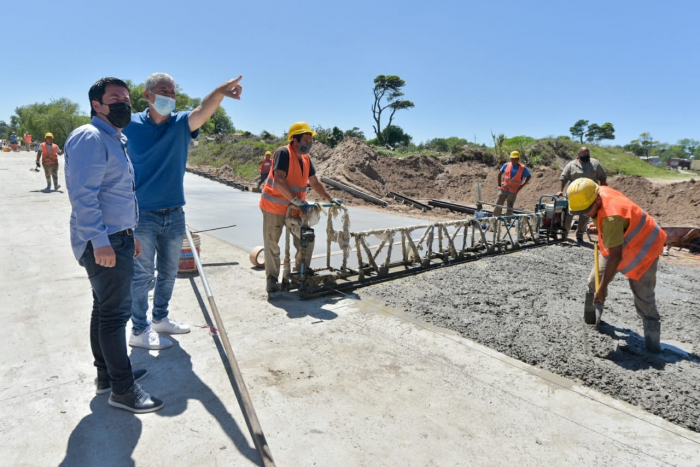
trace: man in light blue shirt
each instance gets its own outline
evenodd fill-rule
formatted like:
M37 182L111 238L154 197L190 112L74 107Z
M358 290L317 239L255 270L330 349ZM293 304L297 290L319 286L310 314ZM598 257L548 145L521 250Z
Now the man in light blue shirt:
M140 213L139 224L135 231L135 237L141 242L142 254L136 261L132 286L132 313L133 331L129 339L129 346L151 349L163 349L173 344L158 333L178 334L191 332L189 326L180 323L169 317L169 303L174 287L185 230L184 203L184 178L189 144L198 134L198 130L216 111L225 96L239 100L242 89L239 83L242 77L225 82L203 99L200 105L192 112L175 112L176 85L172 77L165 73L155 73L146 78L144 96L150 105L144 112L133 114L130 124L125 129L128 151L135 168L136 191ZM152 323L148 319L148 292L154 288ZM157 255L158 275L154 275Z
M130 97L127 85L117 78L104 78L97 81L89 91L92 122L75 129L69 136L65 145L66 184L71 205L70 233L73 252L80 265L85 268L92 287L93 305L90 326L90 339L97 375L97 394L111 393L109 400L110 405L137 413L153 412L163 407L163 402L145 392L136 381L146 376L147 370L132 370L124 337L126 324L131 314L131 294L130 289L134 268L134 258L139 256L141 248L132 232L139 219L134 187L133 169L125 149L127 140L120 130L130 122L131 114Z

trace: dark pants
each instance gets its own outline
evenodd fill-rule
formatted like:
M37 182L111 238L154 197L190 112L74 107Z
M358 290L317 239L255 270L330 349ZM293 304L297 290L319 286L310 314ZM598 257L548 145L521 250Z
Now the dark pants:
M93 306L90 325L90 339L94 362L98 372L98 380L110 380L113 393L124 394L133 385L133 375L130 361L128 357L125 334L126 323L131 316L131 284L134 272L134 236L124 231L109 236L110 243L115 252L116 266L109 268L95 264L94 251L90 242L79 262L86 270L92 287L93 295Z

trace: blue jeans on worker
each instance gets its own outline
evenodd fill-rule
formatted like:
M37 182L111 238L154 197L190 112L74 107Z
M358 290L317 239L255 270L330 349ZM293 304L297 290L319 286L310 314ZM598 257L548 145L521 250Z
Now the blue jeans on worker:
M125 328L131 314L131 285L134 272L134 239L132 231L128 230L110 235L109 239L116 256L116 263L114 267L104 267L96 264L92 245L90 241L78 263L86 269L92 288L93 306L90 324L90 340L95 366L98 371L98 379L105 381L109 380L114 394L124 394L133 385L133 376L125 339Z
M141 254L134 262L134 274L131 290L133 303L132 310L133 334L140 334L151 324L146 315L149 307L148 296L149 291L154 289L152 319L158 322L168 316L168 307L176 279L185 231L185 215L182 207L153 211L141 211L137 228L135 230L135 237L140 242L142 250ZM158 273L156 277L155 273L156 266Z

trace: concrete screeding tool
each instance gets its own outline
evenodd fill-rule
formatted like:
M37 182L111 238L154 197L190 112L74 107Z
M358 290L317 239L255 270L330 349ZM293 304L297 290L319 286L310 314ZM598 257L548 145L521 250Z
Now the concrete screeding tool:
M228 362L233 374L236 386L233 390L237 393L248 428L265 467L274 467L275 465L268 445L255 411L249 394L233 351L212 292L205 274L198 254L195 247L192 251L196 266L208 299L210 307L216 323L216 328L210 327L210 334L220 338L224 348ZM186 228L186 234L190 245L195 245L188 225Z

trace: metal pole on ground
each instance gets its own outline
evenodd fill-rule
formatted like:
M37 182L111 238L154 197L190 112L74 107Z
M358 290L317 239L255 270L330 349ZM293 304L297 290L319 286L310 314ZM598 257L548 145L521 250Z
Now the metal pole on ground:
M246 422L255 445L260 455L264 466L269 467L275 466L270 450L255 411L233 351L222 321L212 292L205 274L189 228L187 226L186 231L187 238L192 250L193 256L215 320L219 335L223 344L228 362L233 374L241 399L242 404L241 408L245 416Z

